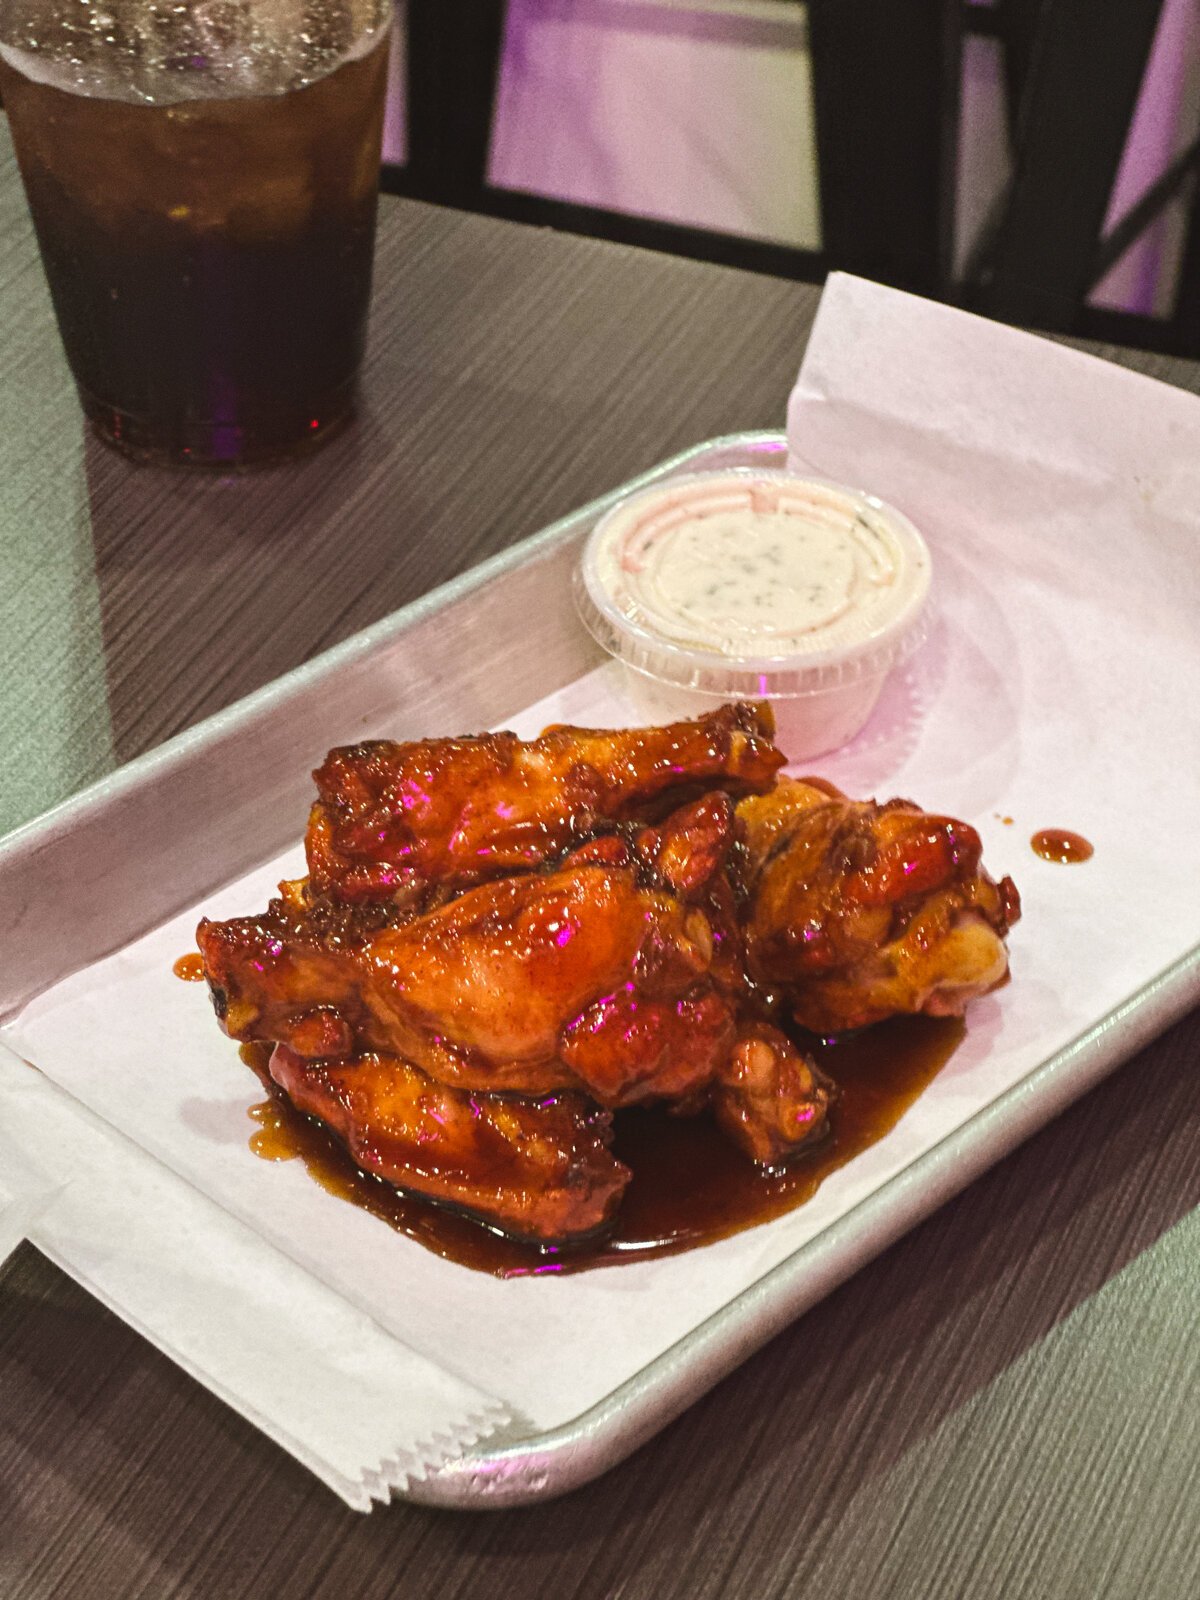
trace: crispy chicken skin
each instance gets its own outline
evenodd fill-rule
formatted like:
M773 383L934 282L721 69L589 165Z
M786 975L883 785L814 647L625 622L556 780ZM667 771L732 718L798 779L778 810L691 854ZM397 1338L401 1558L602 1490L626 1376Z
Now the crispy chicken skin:
M526 743L509 734L397 744L379 742L334 750L315 774L319 790L306 841L310 877L285 885L264 914L201 924L196 934L220 1023L234 1039L272 1041L271 1075L300 1109L328 1124L361 1167L398 1186L460 1208L509 1233L547 1243L588 1235L611 1221L630 1174L609 1152L609 1112L653 1099L687 1115L707 1110L750 1160L769 1168L786 1162L826 1132L837 1089L778 1025L787 1015L819 1035L860 1027L899 1012L955 1013L1007 973L1004 934L1020 913L1011 879L996 884L980 866L980 838L967 824L924 813L907 801L854 802L820 780L781 779L769 712L735 704L689 723L612 733L557 727Z
M1004 935L1020 915L1019 899L1011 878L996 884L982 868L980 836L966 823L923 812L909 801L854 802L822 783L781 778L769 793L742 801L737 810L743 833L744 903L742 913L747 969L753 981L784 992L796 1022L821 1035L864 1026L899 1013L960 1014L971 999L994 987L1008 972Z
M313 890L344 900L395 899L407 904L434 885L458 887L540 865L594 832L600 823L646 817L654 803L680 790L721 789L737 796L767 788L785 759L773 744L774 721L766 709L735 703L698 719L655 728L598 732L557 725L528 743L507 732L402 744L374 741L333 750L314 774L318 792L305 841Z
M300 1110L323 1121L341 1138L359 1167L418 1195L471 1212L514 1236L547 1242L590 1234L611 1221L630 1175L609 1151L610 1118L580 1094L561 1094L540 1098L471 1094L433 1082L416 1068L397 1058L371 1053L342 1061L308 1061L281 1044L272 1052L269 1073Z

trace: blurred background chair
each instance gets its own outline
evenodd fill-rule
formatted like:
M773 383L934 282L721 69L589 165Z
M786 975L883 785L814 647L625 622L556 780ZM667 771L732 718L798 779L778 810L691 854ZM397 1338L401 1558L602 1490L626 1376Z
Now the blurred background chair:
M1194 138L1149 181L1125 181L1133 199L1120 215L1111 214L1119 177L1129 178L1130 142L1154 49L1197 36L1178 27L1184 6L1200 12L1198 0L812 0L805 8L821 240L812 248L519 190L489 181L489 161L504 51L520 7L572 19L565 0L407 0L407 163L385 171L385 187L429 200L816 282L831 268L842 268L1027 325L1200 355L1200 205L1193 204L1166 314L1097 305L1094 292L1145 231L1188 200L1200 168L1200 140ZM963 138L974 110L963 90L965 62L986 41L1001 66L1008 173L971 240L964 242ZM763 19L799 15L795 0L744 0L742 12ZM653 0L588 0L617 20L647 14Z
M1003 320L1063 331L1100 331L1088 298L1127 250L1194 176L1200 145L1195 139L1124 214L1106 224L1120 165L1125 155L1155 36L1163 16L1164 0L1121 0L1121 4L1098 6L1091 0L1005 0L990 11L1005 50L1014 170L1002 202L967 263L958 288L971 305ZM1181 277L1175 314L1159 330L1141 329L1166 342L1186 343L1184 310L1189 293Z
M404 180L406 191L416 197L464 209L485 209L488 197L487 166L507 7L504 0L406 0L406 55L407 160Z

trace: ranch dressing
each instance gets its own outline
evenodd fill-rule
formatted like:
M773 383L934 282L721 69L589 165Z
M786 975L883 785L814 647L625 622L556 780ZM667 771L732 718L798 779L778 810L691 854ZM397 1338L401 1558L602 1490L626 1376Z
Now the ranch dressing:
M666 641L732 658L794 656L869 636L902 598L907 555L882 516L865 499L801 481L734 480L697 492L694 486L666 490L612 521L596 556L596 573L622 614Z

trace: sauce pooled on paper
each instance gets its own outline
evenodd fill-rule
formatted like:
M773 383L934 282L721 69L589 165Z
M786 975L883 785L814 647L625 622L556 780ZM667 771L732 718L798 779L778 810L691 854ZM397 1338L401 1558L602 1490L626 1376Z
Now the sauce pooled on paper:
M255 1154L269 1161L300 1159L312 1178L326 1191L365 1210L443 1258L499 1277L568 1272L655 1258L712 1242L789 1212L810 1199L828 1176L888 1133L952 1056L966 1032L962 1020L908 1016L832 1041L804 1041L841 1089L828 1138L785 1168L766 1172L746 1160L707 1116L680 1118L661 1108L634 1108L616 1114L614 1152L634 1173L612 1232L597 1242L544 1250L506 1237L450 1209L434 1206L361 1171L326 1127L298 1112L268 1077L269 1046L242 1045L240 1054L260 1078L269 1095L248 1113L257 1126L248 1143Z

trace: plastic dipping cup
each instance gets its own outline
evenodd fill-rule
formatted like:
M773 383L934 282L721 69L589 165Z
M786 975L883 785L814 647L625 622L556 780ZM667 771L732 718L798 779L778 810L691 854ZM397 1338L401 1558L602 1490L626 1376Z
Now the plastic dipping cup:
M730 700L767 700L775 712L778 743L792 761L818 756L848 743L869 718L889 673L922 642L931 563L927 544L907 517L874 497L830 482L777 473L743 469L685 476L631 496L604 516L588 540L576 575L575 590L580 616L593 637L626 666L639 709L651 722L694 716Z

